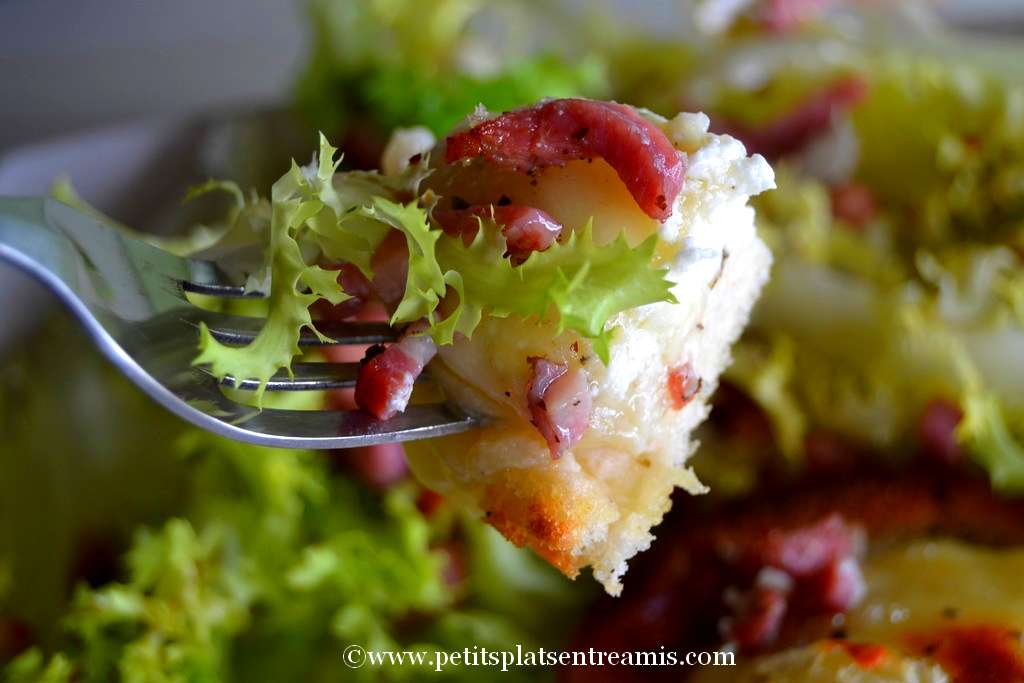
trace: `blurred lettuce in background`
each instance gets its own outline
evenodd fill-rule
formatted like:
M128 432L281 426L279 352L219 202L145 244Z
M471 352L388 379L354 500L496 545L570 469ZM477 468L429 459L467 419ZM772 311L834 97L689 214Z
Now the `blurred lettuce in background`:
M588 589L562 580L554 570L474 520L462 518L443 506L427 515L421 508L422 489L410 480L384 491L372 489L339 465L346 455L269 449L229 441L184 427L146 400L93 354L63 354L78 368L57 363L52 377L31 361L5 369L34 368L33 380L64 381L65 390L110 397L67 403L67 394L34 391L5 375L1 395L9 427L1 458L5 531L0 543L5 592L0 598L0 621L27 624L43 649L60 648L52 657L29 648L7 666L4 681L146 681L415 680L429 672L400 667L354 672L343 665L341 651L349 643L373 649L459 650L479 645L497 649L555 643L564 637ZM32 352L35 359L57 357L65 343L85 343L71 321L59 318ZM105 544L102 572L76 565L85 526L90 532L84 541ZM53 403L99 413L82 422ZM448 678L469 678L471 669L453 668ZM127 554L117 559L131 529L135 529ZM72 465L51 453L55 450L79 461ZM538 672L523 671L521 680L533 680ZM96 419L117 423L98 429Z
M635 100L667 113L674 102L709 112L713 124L764 141L767 131L784 138L810 107L821 110L819 137L773 158L778 189L754 199L759 229L775 255L773 273L725 377L756 402L769 423L773 444L746 453L745 468L734 441L707 436L696 465L714 489L750 490L764 466L799 471L823 449L892 464L905 463L929 447L921 430L937 400L959 415L959 426L950 435L1003 493L1024 493L1024 182L1024 84L1018 76L995 71L972 60L959 39L944 33L949 53L912 49L916 39L908 33L907 46L878 45L858 35L815 29L781 40L743 33L724 36L697 56L662 66L653 83L676 81L673 89L632 87ZM821 104L820 93L852 78L863 83L864 98L844 106ZM1009 43L1002 46L1005 60L1020 61L1021 48Z
M372 166L391 129L419 124L442 136L480 104L493 111L503 111L547 97L587 96L600 97L608 94L604 60L568 32L558 31L558 39L536 50L545 19L566 21L557 4L521 0L506 3L486 2L479 0L313 0L310 7L314 32L311 60L296 87L297 106L308 120L358 157L357 161Z

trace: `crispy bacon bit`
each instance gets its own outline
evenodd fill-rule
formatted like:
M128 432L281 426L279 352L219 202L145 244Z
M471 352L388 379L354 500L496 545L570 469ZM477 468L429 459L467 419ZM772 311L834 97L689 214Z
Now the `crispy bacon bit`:
M355 391L355 399L358 406L379 419L387 419L404 410L410 399L415 381L425 366L433 357L438 349L429 336L422 334L423 326L413 324L399 341L365 361L359 371Z
M662 130L639 114L634 108L616 103L577 99L558 99L503 114L447 138L446 162L451 163L470 158L481 157L492 163L522 172L529 172L575 160L602 157L616 172L642 211L651 217L663 221L671 215L674 201L682 187L685 171L685 158L678 153Z
M830 4L830 0L765 0L758 16L759 22L765 29L777 33L783 33L796 28L818 14Z
M392 230L384 239L371 259L371 265L373 272L373 290L377 297L382 301L389 311L393 311L401 301L405 292L408 269L409 256L407 243L404 234L397 230Z
M1004 626L984 624L975 626L948 628L932 633L918 633L907 636L906 641L911 650L932 658L958 683L1010 683L1024 680L1024 661L1020 649L1020 634Z
M816 607L827 612L839 613L845 611L860 602L866 591L866 584L859 564L853 556L832 560L823 571L813 578L812 583L813 591L810 591L810 596Z
M469 574L469 568L464 544L457 540L451 540L433 549L443 557L442 577L446 585L453 587L459 586L465 582Z
M600 599L581 623L571 649L644 650L664 645L681 652L722 647L720 625L730 606L721 600L728 586L751 586L752 570L738 571L734 563L717 552L727 538L735 559L743 546L758 543L770 528L789 529L812 526L829 514L837 513L852 526L865 529L873 541L883 546L892 541L931 535L950 536L998 545L1024 544L1024 501L993 496L988 483L961 473L922 465L901 473L887 469L873 472L866 466L845 477L812 477L796 484L759 491L757 497L708 508L707 501L678 500L660 528L659 541L630 568L633 578L624 597ZM795 579L784 621L772 648L784 648L818 638L844 637L832 628L828 612L812 614L813 593L821 594L815 584ZM560 680L574 683L592 680L595 676L620 683L656 680L679 681L680 671L674 668L663 676L650 667L616 668L611 677L607 667L598 671L579 666L560 671ZM921 647L938 644L937 633L923 633ZM946 626L957 624L944 612ZM867 662L883 655L864 656ZM985 680L965 676L964 681Z
M869 670L881 665L888 658L888 649L883 645L872 643L865 643L842 640L835 640L824 643L826 647L838 647L845 651L861 669Z
M854 182L850 182L832 187L830 195L833 215L855 229L862 228L877 215L877 205L874 195L865 184Z
M731 557L733 566L756 574L752 597L742 607L726 632L742 648L749 651L772 643L777 636L788 604L793 601L802 613L833 613L846 611L863 597L865 585L855 554L858 544L858 531L846 524L838 514L832 514L816 523L792 529L772 528L762 536L744 539L745 547L738 548L727 542L720 546L726 557ZM785 582L786 578L792 581L792 592ZM781 574L780 579L764 580Z
M570 368L565 364L552 362L542 357L528 357L532 370L532 374L528 384L526 394L532 422L547 442L553 458L558 457L577 443L588 426L591 408L591 399L588 380L583 368Z
M809 472L828 474L834 474L852 470L867 457L859 446L850 440L834 432L822 429L817 429L808 433L804 440L804 454L806 466Z
M408 248L404 234L393 229L384 239L371 259L371 265L374 276L372 282L352 263L323 264L325 268L339 270L338 281L344 291L352 297L335 306L324 300L316 301L315 310L321 318L336 320L347 318L364 311L368 302L376 300L383 303L388 311L393 311L403 297L406 285L408 264Z
M953 465L963 460L964 452L956 437L956 428L963 418L963 413L959 406L948 400L937 398L927 404L918 423L918 433L924 454L944 464Z
M698 393L702 386L702 378L696 375L690 362L669 370L667 384L672 408L678 411L685 407Z
M33 642L33 636L31 628L25 622L0 615L0 663L6 663L29 648Z
M761 537L750 539L739 555L739 564L754 568L773 567L783 571L797 579L808 578L828 568L831 563L853 555L857 547L858 531L846 523L839 514L831 514L817 522L806 526L791 529L773 528Z
M863 99L867 93L867 83L860 76L849 76L840 79L816 93L811 94L790 111L773 121L756 126L718 119L717 127L721 132L728 133L740 139L751 153L759 153L772 159L798 152L815 139L828 131L836 115L849 109Z
M322 266L330 270L339 270L337 279L342 288L351 298L335 305L323 299L318 300L314 305L314 310L319 318L331 320L341 320L352 316L362 311L367 302L371 300L373 296L372 286L370 282L355 265L348 263L327 263Z
M454 236L461 236L465 244L471 243L475 236L479 227L478 218L491 218L502 227L509 255L516 261L524 261L533 251L542 251L550 247L561 233L563 226L544 211L529 206L499 203L498 205L485 206L479 205L459 210L435 211L433 217L447 234Z
M408 468L405 460L403 447L399 444L385 444L381 445L346 449L344 458L349 466L363 482L373 488L387 488L405 479L408 474Z
M742 601L735 616L724 620L722 629L725 640L736 643L740 649L746 652L761 648L775 641L781 628L788 606L788 597L786 592L773 588L757 587L747 596Z
M417 509L427 518L431 518L445 503L445 497L441 494L433 490L424 488L417 498L416 503Z

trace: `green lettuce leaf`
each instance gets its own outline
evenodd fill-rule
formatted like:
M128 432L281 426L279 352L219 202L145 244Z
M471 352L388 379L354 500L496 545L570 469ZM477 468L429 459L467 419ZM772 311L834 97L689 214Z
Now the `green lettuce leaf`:
M47 660L39 649L32 648L19 656L9 664L3 672L4 676L1 680L5 683L70 683L75 680L73 665L63 653L58 653Z
M964 416L957 429L957 438L967 449L976 462L986 470L995 489L1004 493L1019 494L1024 493L1024 443L1017 436L1024 431L1016 431L1009 421L1005 405L992 391L986 390L984 380L966 353L959 349L956 358L959 371L964 383L961 405Z
M532 27L556 11L533 3L490 3L477 0L395 0L385 3L368 0L314 0L310 5L314 31L311 59L298 83L295 96L300 109L316 127L339 133L352 129L375 132L382 143L394 128L422 124L439 136L448 131L480 103L493 111L502 111L532 103L544 97L603 96L608 92L604 60L593 54L574 55L572 59L556 54L524 55L520 49L508 50L529 41ZM483 35L470 21L487 12L498 15L486 17L509 33L505 40ZM485 69L472 66L481 59L466 56L474 50L484 53ZM580 42L563 37L562 43Z
M237 681L257 683L287 680L418 680L429 672L411 667L368 668L364 678L344 666L340 653L347 645L396 650L456 651L475 646L512 650L517 643L558 646L587 593L474 519L440 515L427 519L416 506L420 490L411 480L381 493L331 470L322 453L257 447L191 430L170 445L187 463L192 495L177 517L137 533L120 578L99 587L79 586L63 623L63 632L51 641L60 649L48 658L34 649L8 665L0 680L64 682ZM482 569L461 585L446 581L447 546ZM447 675L456 680L476 680L478 669L454 666ZM509 674L510 680L536 680L536 669Z
M604 362L608 361L608 342L611 332L605 328L610 318L621 311L659 301L675 302L666 270L653 267L652 262L658 236L652 236L637 246L630 248L623 234L609 244L599 246L594 243L592 227L589 223L582 230L572 232L568 239L541 252L533 252L525 262L517 266L505 257L505 241L496 225L484 221L469 247L457 238L443 238L437 245L437 259L459 297L458 305L446 321L435 327L437 342L448 343L455 330L468 334L484 313L498 317L510 315L545 317L552 309L558 316L559 329L570 329L593 341L595 350Z
M426 212L413 202L403 205L378 197L373 202L372 207L364 210L364 215L405 234L409 256L406 290L392 317L392 323L403 322L412 322L432 315L445 291L445 280L435 254L436 244L443 233L430 227Z
M272 272L268 315L263 327L251 344L240 347L228 346L216 340L203 323L200 328L199 354L192 363L209 365L211 371L216 377L232 376L238 379L254 379L261 383L256 395L258 401L267 382L278 369L290 367L292 358L300 352L298 342L302 328L308 327L323 340L328 341L312 324L309 308L316 300L323 298L335 304L349 298L337 283L337 274L319 267L306 265L295 232L308 220L326 208L320 201L294 198L290 192L280 186L284 179L274 187L275 198L271 223L268 257Z

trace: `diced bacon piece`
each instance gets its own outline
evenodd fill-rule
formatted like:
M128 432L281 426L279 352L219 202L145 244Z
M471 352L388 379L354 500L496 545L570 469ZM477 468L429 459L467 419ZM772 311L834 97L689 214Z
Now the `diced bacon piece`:
M859 463L863 463L866 457L854 443L840 435L827 430L817 429L808 433L804 440L804 455L806 466L809 472L828 474L854 470Z
M797 579L810 577L825 569L832 562L853 555L857 547L858 533L856 529L846 524L840 515L832 514L813 524L793 529L771 528L763 537L751 540L740 558L741 563L753 568L769 566L786 572Z
M749 152L762 154L771 160L800 151L813 140L827 132L837 114L847 110L862 100L867 94L867 82L859 76L848 76L838 80L806 98L790 111L773 121L756 126L717 119L716 127L719 131L733 135L742 141Z
M477 206L459 210L439 210L434 212L434 218L446 233L453 236L460 236L467 245L475 238L479 225L478 218L492 218L499 225L505 238L509 255L516 261L524 261L533 251L542 251L551 246L561 233L563 226L543 210L527 206L514 204Z
M589 423L591 408L591 399L586 372L580 367L569 368L566 364L552 362L542 357L529 357L528 361L532 367L532 375L527 388L527 398L532 422L547 442L553 458L557 458L580 440Z
M622 104L581 99L558 99L503 114L447 137L446 163L479 157L495 164L522 172L530 172L575 160L597 157L604 159L616 172L642 211L651 217L663 221L671 215L674 202L682 186L686 168L685 158L677 152L663 131L632 108Z
M381 243L371 259L371 267L373 271L372 287L376 295L389 311L393 311L401 301L405 292L408 270L409 253L405 235L397 230L392 230Z
M868 670L875 668L885 662L888 657L888 647L875 643L864 643L842 640L837 643L851 658L860 668Z
M355 399L358 406L379 419L387 419L404 410L409 402L415 381L438 350L430 337L420 333L423 328L419 325L412 325L399 341L376 354L368 357L360 369L355 387Z
M402 446L396 443L386 444L349 449L345 453L345 460L363 482L374 488L386 488L403 480L408 474L408 468L406 463Z
M451 540L434 549L442 556L443 562L441 575L446 585L453 587L457 587L464 583L469 575L470 568L464 543L457 540Z
M856 558L850 556L831 561L813 580L812 585L813 589L809 597L814 607L829 612L845 612L858 603L863 597L866 591L865 581L859 564Z
M956 429L963 418L963 413L959 406L952 402L944 399L934 399L926 405L918 425L918 433L923 452L927 455L947 465L954 465L963 460L964 452L956 437Z
M744 600L737 614L725 620L722 629L726 640L736 643L741 650L748 652L771 644L778 637L788 606L788 596L786 592L774 588L756 587Z
M338 304L333 304L323 299L317 300L314 309L321 319L340 320L351 317L361 311L373 295L371 283L355 265L348 263L341 263L337 264L325 264L323 268L339 270L337 279L343 290L352 297Z
M34 638L31 627L25 622L8 617L0 615L0 662L8 662L32 646Z
M424 488L416 499L416 508L428 519L444 506L445 502L445 497L441 494L433 490Z
M687 363L669 371L667 384L672 408L679 411L684 407L695 397L702 387L702 378L696 375L691 365Z
M778 33L782 33L796 28L819 13L831 4L830 0L764 0L758 17L759 21L767 30Z
M868 187L855 181L832 187L831 194L831 202L833 215L854 228L861 228L874 218L878 210L874 195Z
M321 317L329 319L343 319L362 311L368 302L375 299L381 302L388 311L393 311L404 296L407 278L408 264L408 249L405 236L399 230L392 230L386 236L370 260L373 273L372 283L353 263L327 264L325 268L339 270L338 280L343 290L353 298L334 306L323 300L317 301L316 310Z
M939 664L948 675L948 679L960 683L1014 683L1024 680L1024 656L1021 652L1019 631L1005 623L1001 623L993 622L949 627L905 634L903 638L904 643L911 651L928 657Z

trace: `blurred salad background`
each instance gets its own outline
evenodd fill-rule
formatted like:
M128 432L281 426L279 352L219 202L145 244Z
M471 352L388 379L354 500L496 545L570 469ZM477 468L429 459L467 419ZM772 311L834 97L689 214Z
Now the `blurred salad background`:
M735 355L696 459L699 475L723 498L818 467L833 473L869 462L892 468L921 456L987 479L1004 495L1024 495L1024 76L1024 47L1007 37L1024 19L1010 2L864 4L779 2L542 3L471 0L314 0L307 2L58 3L45 1L0 3L0 74L6 105L0 112L0 193L43 192L63 170L85 198L128 224L167 235L208 216L216 205L180 206L185 187L213 175L265 190L291 157L310 157L318 128L342 148L348 167L374 167L392 129L420 124L441 135L480 102L497 112L549 96L611 97L670 115L678 110L706 110L718 131L737 135L776 167L779 189L757 199L759 227L776 255L773 278ZM347 643L378 649L563 646L594 594L587 580L572 582L409 479L400 460L358 454L278 451L224 441L186 427L144 399L95 354L74 322L22 279L0 274L0 559L0 681L237 681L418 679L422 669L345 669L339 653ZM508 676L531 680L556 673L521 669ZM480 671L450 667L447 678L476 678ZM965 26L954 38L946 23Z

